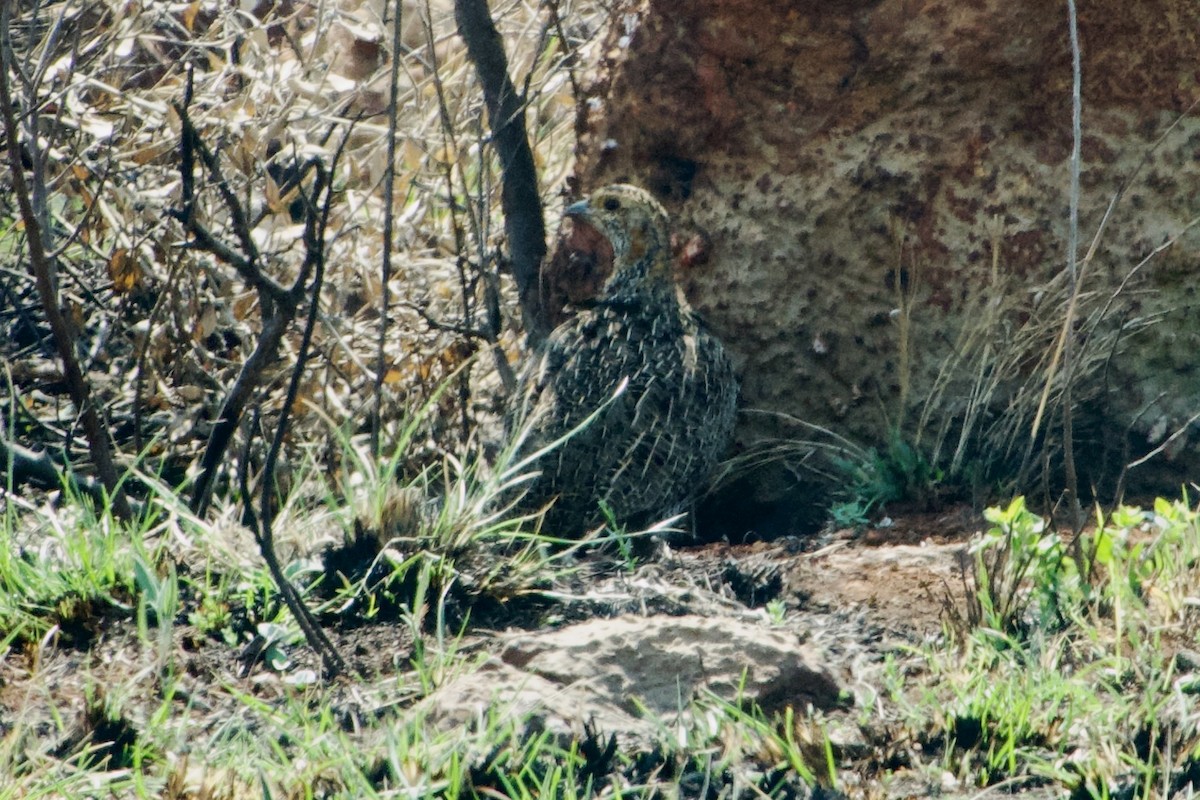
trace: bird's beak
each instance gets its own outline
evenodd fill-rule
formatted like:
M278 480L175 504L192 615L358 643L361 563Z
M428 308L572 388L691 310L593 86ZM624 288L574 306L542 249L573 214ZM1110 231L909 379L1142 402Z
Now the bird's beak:
M583 199L567 206L564 210L564 216L571 217L577 217L587 219L590 215L590 207L587 199Z

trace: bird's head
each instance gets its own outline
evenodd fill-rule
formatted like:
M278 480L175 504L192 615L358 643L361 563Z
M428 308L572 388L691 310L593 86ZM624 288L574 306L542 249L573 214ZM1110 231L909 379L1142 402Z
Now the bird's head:
M584 199L570 205L564 211L564 216L592 227L607 239L613 250L613 272L606 285L611 290L615 284L628 281L673 283L671 267L670 228L669 218L664 208L645 190L626 184L615 184L600 188Z

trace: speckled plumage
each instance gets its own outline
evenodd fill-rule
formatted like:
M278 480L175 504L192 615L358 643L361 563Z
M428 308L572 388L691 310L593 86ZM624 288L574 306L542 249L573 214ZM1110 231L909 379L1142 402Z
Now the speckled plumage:
M598 416L538 462L541 474L527 494L527 504L544 505L557 498L545 522L548 532L571 537L602 521L599 505L604 502L622 522L643 523L680 511L701 487L730 441L734 422L737 386L733 368L719 341L707 332L678 292L672 276L669 221L666 212L646 191L625 184L606 187L566 209L567 216L596 228L613 246L613 271L597 301L554 330L522 377L515 417L529 426L522 452L533 453L582 425L594 412Z

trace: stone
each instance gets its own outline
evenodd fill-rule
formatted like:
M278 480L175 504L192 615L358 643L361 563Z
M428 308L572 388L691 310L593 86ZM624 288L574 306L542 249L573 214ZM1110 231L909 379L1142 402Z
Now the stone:
M1066 9L1032 0L928 0L916 14L905 0L830 3L811 0L708 0L687 4L648 0L621 6L581 110L576 184L584 189L616 180L639 180L666 204L680 232L703 231L711 245L711 256L678 276L690 300L724 342L742 377L743 406L761 413L744 414L736 435L742 449L779 439L798 442L792 468L812 451L802 445L823 427L866 446L881 446L895 427L939 463L949 480L962 479L984 459L1010 476L1020 460L1067 304L1066 254L1071 137L1071 64ZM1075 398L1081 485L1110 491L1121 465L1163 445L1159 458L1131 472L1132 485L1174 493L1200 461L1200 436L1170 436L1188 423L1200 392L1200 301L1194 279L1200 228L1188 228L1200 210L1200 119L1191 111L1200 91L1193 66L1200 5L1189 0L1098 1L1081 14L1083 101L1081 257L1103 226L1094 259L1081 267ZM809 502L788 471L777 464L740 494L743 500L758 492L764 508L792 488L790 509ZM764 534L789 534L804 521L775 515Z
M558 686L575 686L632 715L641 707L668 717L678 714L690 701L708 691L729 702L739 697L755 701L769 712L786 707L832 709L840 703L840 685L817 654L786 633L732 617L670 616L639 617L629 615L610 619L596 619L548 632L516 635L507 643L500 656L505 663L547 679Z

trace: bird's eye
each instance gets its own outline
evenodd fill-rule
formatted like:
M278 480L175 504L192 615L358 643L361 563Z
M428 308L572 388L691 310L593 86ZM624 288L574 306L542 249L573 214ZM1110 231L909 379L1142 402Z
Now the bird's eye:
M620 207L620 201L616 198L610 197L603 200L603 208L608 211L617 211Z

